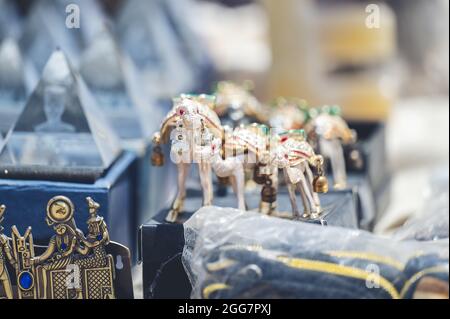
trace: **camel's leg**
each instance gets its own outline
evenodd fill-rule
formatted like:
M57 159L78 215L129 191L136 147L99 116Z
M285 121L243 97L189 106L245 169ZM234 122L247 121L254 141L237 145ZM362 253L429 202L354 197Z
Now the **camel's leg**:
M177 219L179 214L183 211L184 201L186 197L186 180L188 176L190 168L190 163L180 163L177 165L178 171L178 189L177 196L167 217L166 218L166 222L175 222Z
M321 205L319 196L315 191L314 193L313 185L314 179L313 174L308 164L305 168L305 173L309 190L311 193L313 198L314 206L312 209L313 211L313 213L317 213L317 214L321 212Z
M311 209L309 203L307 195L306 197L306 192L304 188L304 184L302 184L301 179L300 181L297 185L297 188L300 193L304 210L303 211L303 215L301 215L305 218L309 218L311 215Z
M269 178L270 178L272 187L273 187L276 194L278 195L279 182L278 179L278 167L274 166L272 169L272 173ZM277 203L276 201L272 203L271 204L269 208L269 215L275 212L277 208Z
M291 182L290 180L287 172L285 168L284 173L286 185L288 189L290 200L292 208L292 213L294 218L298 218L301 216L300 215L297 204L296 197L296 185Z
M308 210L304 212L306 213L305 214L309 215L313 212L313 217L316 217L315 206L315 202L314 198L311 184L309 184L304 174L309 167L307 163L303 164L302 174L300 174L300 181L299 185L301 191L302 189L306 198L305 207L305 208L308 207Z
M225 160L218 158L212 162L212 167L217 176L222 178L226 177L230 177L230 181L233 189L237 197L238 203L238 208L244 211L246 210L245 195L245 174L243 164L239 158L235 157L230 157Z
M330 140L320 139L320 147L323 155L330 159L335 189L345 189L347 186L347 180L346 167L344 153L343 148L341 143L338 139L334 139Z
M245 176L242 164L241 166L236 167L231 178L231 183L233 190L235 193L237 197L238 203L238 208L243 211L247 210L245 199Z
M203 191L203 206L210 206L212 205L213 197L213 189L211 171L211 165L210 163L202 162L203 163L199 163L200 179Z

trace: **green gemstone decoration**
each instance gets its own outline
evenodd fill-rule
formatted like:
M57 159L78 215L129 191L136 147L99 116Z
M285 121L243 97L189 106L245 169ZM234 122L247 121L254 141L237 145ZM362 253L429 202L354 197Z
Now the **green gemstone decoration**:
M267 125L261 124L260 127L261 130L264 135L268 135L269 133L269 127Z
M334 105L330 107L330 111L329 114L335 116L341 116L341 110L340 106L336 105Z

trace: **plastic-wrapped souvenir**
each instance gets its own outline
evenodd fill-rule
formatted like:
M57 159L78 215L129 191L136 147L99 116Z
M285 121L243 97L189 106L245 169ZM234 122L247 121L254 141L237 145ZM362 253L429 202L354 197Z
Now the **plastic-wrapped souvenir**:
M448 298L449 259L448 240L430 243L403 241L381 237L365 232L335 227L320 227L306 223L298 223L286 220L269 218L259 214L215 207L207 207L200 210L188 221L184 224L186 244L183 255L183 262L193 287L192 298L228 299L251 298L309 299L344 298L406 299L415 298Z
M4 296L8 299L102 299L133 298L133 292L131 278L131 271L130 252L126 247L110 241L109 230L103 218L98 215L100 205L91 198L87 197L88 215L88 232L84 233L78 229L74 219L75 207L71 200L64 196L56 196L47 203L46 222L54 233L50 239L47 246L38 246L34 244L31 226L23 233L14 225L11 230L11 240L3 234L3 228L0 228L0 282L3 287ZM6 206L0 205L0 226L5 216Z

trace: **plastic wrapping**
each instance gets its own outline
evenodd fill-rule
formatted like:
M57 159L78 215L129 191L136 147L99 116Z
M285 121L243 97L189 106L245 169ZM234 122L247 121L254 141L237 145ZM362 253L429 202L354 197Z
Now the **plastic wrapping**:
M424 197L424 202L422 206L418 211L415 216L411 217L404 225L395 232L394 237L398 239L413 239L423 241L436 240L449 238L449 172L448 168L438 168L432 176L428 187Z
M189 220L185 223L185 238L186 244L183 254L183 263L193 286L192 298L379 298L448 297L448 257L449 253L448 240L427 243L412 241L398 241L392 238L379 237L366 232L335 227L326 227L274 218L255 213L215 207L206 207L201 209Z

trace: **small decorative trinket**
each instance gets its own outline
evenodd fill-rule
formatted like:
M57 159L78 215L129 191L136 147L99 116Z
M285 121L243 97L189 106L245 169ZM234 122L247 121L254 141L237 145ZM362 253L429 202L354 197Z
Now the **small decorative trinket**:
M288 130L301 128L305 130L308 142L326 158L330 160L334 184L334 189L345 189L347 185L346 163L344 153L344 146L348 147L352 149L349 153L349 161L358 167L362 166L362 156L355 146L357 139L356 131L352 130L341 116L339 106L326 106L319 108L309 108L305 101L297 99L289 99L279 98L273 111L270 122L277 130Z
M285 180L289 193L294 218L317 219L322 212L322 210L318 193L325 193L328 191L327 180L323 172L323 157L320 155L316 155L313 148L306 140L305 132L302 130L293 130L278 135L278 144L275 149L272 160L273 164L283 170ZM301 196L304 209L303 214L299 212L296 201L296 190L300 191ZM315 168L320 176L314 177L311 167Z
M275 212L276 206L276 198L278 190L278 169L283 170L291 201L294 218L317 218L322 212L319 198L317 193L326 193L328 189L327 179L324 175L323 164L323 156L315 154L313 148L306 140L306 133L302 130L294 130L271 136L268 127L264 125L254 124L246 127L242 126L235 129L231 138L227 138L225 148L228 154L238 154L243 152L247 153L245 160L245 166L253 165L255 171L254 180L262 186L260 209L262 213L271 214ZM301 192L304 211L301 215L297 207L295 192L298 188ZM314 178L310 167L314 167L320 176Z
M114 299L123 294L121 290L124 283L120 283L116 266L116 260L107 250L109 245L121 246L115 243L110 243L109 233L104 219L97 214L100 205L91 198L87 198L89 217L87 224L88 233L86 237L76 225L74 220L75 208L69 197L57 196L48 201L46 223L53 228L54 233L45 249L34 245L31 227L29 227L22 236L16 227L12 226L12 239L7 238L0 227L0 279L7 298L30 299ZM117 256L122 262L122 269L130 270L129 257L129 251L125 250L127 256ZM15 271L14 276L10 276L6 265L7 261ZM0 205L0 224L7 207ZM42 250L41 255L35 255ZM124 250L121 248L114 251Z
M336 106L329 107L325 106L319 109L314 109L310 110L310 120L305 124L305 129L308 134L309 140L319 150L322 155L330 160L333 177L334 189L343 189L347 188L347 179L346 166L343 145L354 145L357 139L357 135L355 130L350 129L348 125L340 115L340 108ZM351 161L359 161L361 156L355 149L351 154Z
M215 97L204 95L195 96L191 95L183 95L175 99L172 111L168 114L159 131L154 137L154 153L152 157L153 164L162 165L164 161L160 146L171 138L171 160L177 164L178 170L178 193L167 218L167 222L175 222L183 209L186 192L185 184L191 163L197 163L199 167L200 178L203 191L203 205L208 206L212 204L213 196L213 189L211 174L212 169L220 178L229 177L237 195L239 208L245 211L244 188L244 176L243 163L236 157L222 157L222 143L225 133L219 118L212 109L215 101Z
M250 92L253 88L253 84L251 81L247 81L242 85L238 85L232 82L222 81L217 84L217 88L214 94L216 97L215 111L224 122L232 127L236 127L242 124L249 124L254 122L263 123L267 123L270 117L270 109L258 101L258 99Z

